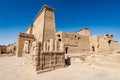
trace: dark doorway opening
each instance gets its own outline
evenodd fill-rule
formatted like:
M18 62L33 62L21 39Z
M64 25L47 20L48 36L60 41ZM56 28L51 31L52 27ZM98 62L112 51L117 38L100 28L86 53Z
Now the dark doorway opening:
M95 49L93 45L92 47L92 51L95 52Z
M68 59L65 59L65 65L67 66L71 65L71 63L70 58L66 58Z
M1 52L1 54L4 54L4 52Z
M13 50L16 51L16 46L14 46Z
M111 40L109 40L108 43L111 44Z
M68 52L68 47L66 47L65 49L66 55Z

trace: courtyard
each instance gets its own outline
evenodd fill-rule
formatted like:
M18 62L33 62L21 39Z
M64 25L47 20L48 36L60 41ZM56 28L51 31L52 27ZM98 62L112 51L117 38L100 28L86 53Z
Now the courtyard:
M120 80L120 76L119 71L117 72L113 71L112 73L109 69L111 68L107 68L104 72L100 66L95 69L95 66L94 67L94 68L93 68L89 66L89 67L85 65L79 64L81 65L72 65L64 68L58 69L51 71L43 73L37 74L29 69L29 67L24 66L24 58L22 57L18 58L15 56L10 56L12 57L6 56L0 58L0 80Z

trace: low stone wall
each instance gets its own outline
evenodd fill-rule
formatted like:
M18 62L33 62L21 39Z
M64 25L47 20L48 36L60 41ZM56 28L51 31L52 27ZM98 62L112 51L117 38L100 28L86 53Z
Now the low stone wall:
M36 71L38 72L36 73L40 73L53 70L59 68L61 68L65 66L65 56L64 52L50 52L48 51L44 52L46 51L41 51L40 54L36 55L37 56L33 55L29 56L30 57L26 56L27 57L25 62L27 63L25 64L32 66L32 68Z

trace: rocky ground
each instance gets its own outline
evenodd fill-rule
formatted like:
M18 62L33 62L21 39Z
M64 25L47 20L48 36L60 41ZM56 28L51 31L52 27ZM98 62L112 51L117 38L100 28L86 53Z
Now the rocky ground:
M24 58L18 58L14 56L10 57L6 57L8 56L0 58L0 80L120 80L120 75L119 73L120 69L119 69L116 71L113 70L117 70L113 68L112 67L113 72L112 72L108 70L112 68L107 68L99 66L91 65L90 66L86 65L83 62L83 66L82 64L78 65L72 65L68 67L60 69L59 69L52 71L39 74L36 74L34 73L29 69L24 66Z

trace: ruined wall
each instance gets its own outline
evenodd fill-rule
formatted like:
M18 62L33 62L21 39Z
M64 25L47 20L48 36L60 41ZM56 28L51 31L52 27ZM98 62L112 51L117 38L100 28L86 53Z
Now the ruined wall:
M108 43L108 42L104 37L99 39L99 43L98 47L99 49L99 53L111 53L110 43Z
M92 53L93 52L98 53L99 49L98 51L99 44L99 41L98 41L100 37L100 36L93 35L95 36L91 36L90 39L90 52Z
M85 36L90 36L90 32L88 28L85 28L81 29L75 32L78 34Z
M65 45L65 52L68 53L79 53L88 52L91 50L89 48L90 44L89 40L89 36L82 35L77 33L63 32L57 32L56 34L56 38L59 42L63 42Z
M110 44L111 50L117 52L115 51L120 51L120 47L118 41L111 41L111 46Z
M7 46L7 53L12 54L16 54L17 46L15 41L14 43L12 43L8 45Z
M6 53L6 51L7 47L4 45L0 45L0 54L2 54Z
M113 49L114 46L118 46L113 42L112 38L114 37L110 34L105 34L104 36L100 36L96 35L90 37L90 52L101 53L112 53Z
M30 67L34 70L38 72L36 73L40 73L46 71L53 70L57 68L60 68L65 66L65 61L64 63L65 58L64 49L64 45L61 43L57 43L59 42L52 40L54 39L50 39L47 43L48 44L44 43L45 44L47 45L42 46L41 44L43 43L41 43L33 42L32 45L30 53L27 53L26 51L25 56L25 64ZM43 50L42 49L43 46Z

